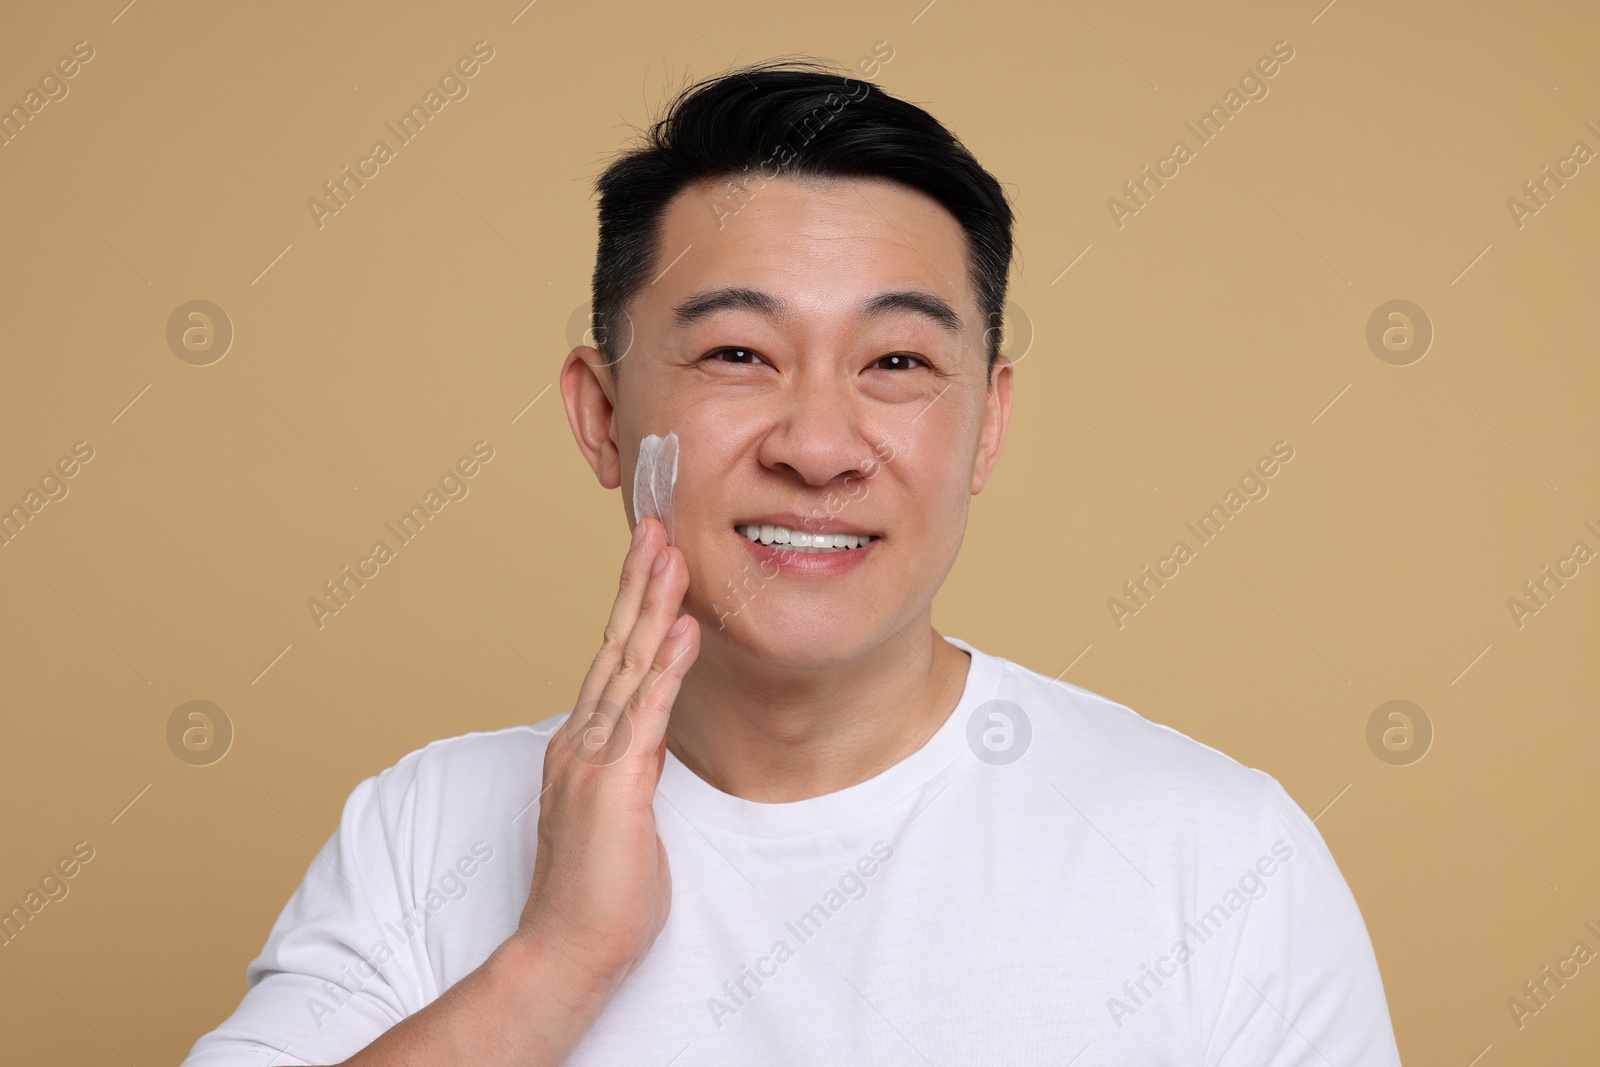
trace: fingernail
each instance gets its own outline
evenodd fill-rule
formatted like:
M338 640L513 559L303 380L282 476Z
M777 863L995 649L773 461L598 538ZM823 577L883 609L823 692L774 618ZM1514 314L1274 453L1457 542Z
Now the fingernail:
M686 630L688 623L688 615L686 614L680 616L668 632L667 636L670 638L678 636Z
M642 518L636 524L632 534L630 548L637 546L643 537L645 531Z
M659 574L665 567L667 563L667 554L664 548L656 558L652 566L651 575Z

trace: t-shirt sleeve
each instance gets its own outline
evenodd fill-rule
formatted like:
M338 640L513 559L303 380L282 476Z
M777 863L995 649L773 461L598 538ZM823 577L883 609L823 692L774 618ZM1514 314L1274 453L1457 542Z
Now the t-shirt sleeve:
M407 1015L408 990L415 987L415 944L393 948L384 919L404 916L383 808L380 776L361 781L346 800L338 828L311 862L307 872L272 927L263 950L246 968L247 993L231 1016L197 1041L181 1067L298 1067L339 1062L361 1050Z
M1219 1017L1207 1043L1204 1064L1235 1067L1398 1067L1400 1062L1380 973L1366 926L1351 891L1316 827L1277 781L1269 778L1265 840L1251 870L1257 877L1240 879L1251 898L1223 995Z

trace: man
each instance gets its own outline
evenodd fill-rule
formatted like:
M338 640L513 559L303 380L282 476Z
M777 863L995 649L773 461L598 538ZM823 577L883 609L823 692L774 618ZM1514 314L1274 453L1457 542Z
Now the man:
M750 66L686 91L641 146L602 175L594 306L602 345L569 353L560 381L574 437L601 484L660 517L639 515L602 646L569 714L539 724L436 741L354 788L334 836L274 925L237 1012L195 1046L188 1064L835 1064L1398 1064L1379 971L1358 907L1315 827L1274 779L1093 693L1052 680L932 629L931 603L959 551L968 507L998 462L1010 416L1013 369L997 352L1013 219L999 184L925 111L813 63Z

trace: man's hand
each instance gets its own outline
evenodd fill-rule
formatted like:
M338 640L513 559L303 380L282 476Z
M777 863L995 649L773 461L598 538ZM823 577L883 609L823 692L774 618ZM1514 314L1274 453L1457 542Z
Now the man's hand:
M682 679L699 652L699 624L678 612L689 581L681 551L667 545L660 520L642 519L624 563L620 586L600 649L582 685L572 715L546 748L538 825L538 847L530 895L514 938L570 964L594 995L608 997L642 961L666 921L671 884L667 855L656 828L652 803L665 761L665 728Z
M623 981L641 962L665 923L670 903L670 877L666 853L655 828L652 803L665 761L665 727L683 676L698 655L700 632L696 620L677 614L689 582L683 553L667 545L660 521L646 518L637 525L602 643L568 721L551 739L546 750L531 892L516 931L479 967L426 1007L397 1024L346 1063L350 1065L503 1064L519 1067L553 1067L565 1061Z

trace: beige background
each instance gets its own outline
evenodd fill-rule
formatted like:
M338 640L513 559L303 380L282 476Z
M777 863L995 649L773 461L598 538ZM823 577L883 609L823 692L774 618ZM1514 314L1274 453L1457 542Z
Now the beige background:
M344 6L282 0L231 5L106 2L9 10L0 40L0 104L17 103L78 40L95 55L0 154L4 226L0 505L16 504L80 440L95 456L0 554L4 722L0 904L9 910L80 840L95 856L0 956L5 1060L94 1064L175 1062L241 998L244 970L358 781L432 739L540 719L568 707L599 638L627 535L619 494L600 491L573 443L552 381L586 302L595 246L591 180L670 89L738 62L799 51L853 65L882 40L894 54L874 80L946 121L1016 198L1020 256L1013 274L1017 391L1011 437L934 614L944 632L1121 701L1280 779L1325 834L1368 920L1406 1063L1495 1066L1592 1060L1600 1033L1600 964L1590 964L1519 1030L1506 1002L1600 923L1595 831L1600 564L1590 563L1519 629L1506 602L1580 540L1600 551L1595 307L1600 163L1591 162L1519 229L1506 201L1600 127L1594 6L1491 1L1266 5L937 4L493 3ZM496 456L426 530L319 631L305 604L480 439ZM1271 487L1119 630L1106 604L1280 439L1296 450ZM480 39L495 50L469 88L319 230L306 204ZM1295 52L1255 100L1119 230L1106 204L1281 39ZM192 298L219 304L236 332L225 358L202 368L180 361L166 343L168 317ZM168 718L190 699L215 701L237 732L224 760L197 768L168 749ZM1393 298L1420 304L1437 334L1421 361L1394 367L1367 347L1368 316ZM1416 702L1436 732L1425 760L1396 767L1368 749L1367 719L1392 698Z

